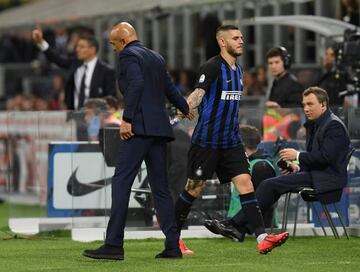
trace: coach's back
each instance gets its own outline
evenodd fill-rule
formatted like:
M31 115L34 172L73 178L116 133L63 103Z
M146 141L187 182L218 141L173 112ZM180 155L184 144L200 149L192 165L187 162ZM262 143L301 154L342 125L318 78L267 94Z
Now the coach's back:
M119 87L127 102L125 108L123 116L124 120L131 120L133 131L136 135L153 136L159 136L173 138L173 133L169 122L169 118L165 107L166 97L176 106L185 112L187 108L186 101L182 99L180 94L170 79L165 67L164 60L161 55L145 47L138 41L134 41L127 45L125 49L119 54L119 65L117 75Z

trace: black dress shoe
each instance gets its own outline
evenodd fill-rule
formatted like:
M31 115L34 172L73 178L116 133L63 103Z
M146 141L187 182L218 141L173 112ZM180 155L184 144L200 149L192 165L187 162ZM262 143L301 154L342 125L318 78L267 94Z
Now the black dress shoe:
M94 250L84 250L83 253L84 256L95 259L100 259L119 260L124 260L124 251L122 247L117 247L108 245L104 245Z
M155 256L155 258L182 258L182 254L180 249L179 248L176 248L172 249L166 249L164 250L160 253Z
M243 242L245 237L245 233L241 232L235 228L235 227L230 224L226 224L226 225L221 221L214 219L215 220L211 220L211 222L207 222L207 225L211 225L211 227L209 228L205 225L208 229L214 233L219 234L227 238L234 240L234 241Z

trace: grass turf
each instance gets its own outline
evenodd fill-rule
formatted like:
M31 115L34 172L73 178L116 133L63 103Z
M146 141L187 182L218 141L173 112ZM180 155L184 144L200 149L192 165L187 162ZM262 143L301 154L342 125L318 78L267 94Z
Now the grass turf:
M337 240L331 237L305 238L289 239L284 245L265 256L258 254L256 250L256 241L252 238L247 238L244 243L238 243L223 239L187 239L186 243L196 254L192 256L186 256L182 259L176 260L162 260L154 259L155 254L161 251L163 246L163 241L154 239L138 240L125 240L125 261L108 261L94 260L83 257L80 253L86 248L95 248L101 245L101 242L83 243L71 241L68 232L54 232L44 233L30 238L19 236L14 239L4 240L8 235L1 232L0 237L0 271L18 272L23 271L128 271L154 271L158 272L165 271L204 271L208 272L237 271L315 271L319 272L324 271L359 271L360 263L360 239L353 237L348 241L344 238ZM6 205L0 205L0 230L5 230L4 221Z

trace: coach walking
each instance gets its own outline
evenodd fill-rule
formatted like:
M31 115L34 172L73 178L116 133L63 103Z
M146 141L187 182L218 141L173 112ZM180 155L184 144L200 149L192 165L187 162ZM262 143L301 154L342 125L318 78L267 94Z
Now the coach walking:
M124 97L125 105L122 123L120 129L120 136L123 142L112 181L112 203L110 219L108 224L105 244L96 250L86 250L82 253L88 257L98 259L111 259L124 260L123 242L124 238L124 230L132 184L143 160L146 164L148 176L154 199L154 205L160 219L160 227L166 237L164 251L158 254L155 258L178 258L182 257L178 244L179 236L176 225L172 200L169 192L166 167L166 143L174 138L165 105L165 97L190 119L192 118L187 102L178 92L171 80L165 66L164 59L157 53L145 47L138 41L135 29L129 23L123 22L113 27L110 33L110 42L114 51L119 52L119 63L117 73L119 88Z

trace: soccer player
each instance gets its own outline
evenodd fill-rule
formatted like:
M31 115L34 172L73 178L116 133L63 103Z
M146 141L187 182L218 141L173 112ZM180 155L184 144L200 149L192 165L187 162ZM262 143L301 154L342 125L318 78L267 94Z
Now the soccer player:
M176 203L175 210L178 227L180 231L187 217L194 200L201 195L205 185L205 181L212 178L215 171L221 183L225 183L231 180L239 192L242 208L254 230L257 240L259 253L265 254L286 241L289 234L285 232L277 235L266 233L261 212L258 206L250 176L249 163L243 147L238 124L238 114L243 87L242 78L242 69L236 62L238 56L242 55L244 42L243 37L238 27L231 25L224 25L217 29L216 37L220 50L220 54L210 59L201 67L199 77L194 90L188 98L188 103L192 109L198 108L199 118L192 137L192 143L188 155L188 180L183 193L181 193Z

